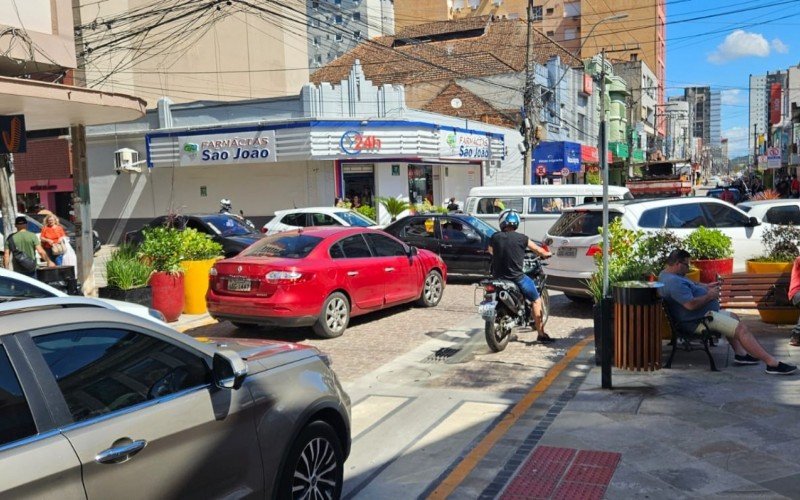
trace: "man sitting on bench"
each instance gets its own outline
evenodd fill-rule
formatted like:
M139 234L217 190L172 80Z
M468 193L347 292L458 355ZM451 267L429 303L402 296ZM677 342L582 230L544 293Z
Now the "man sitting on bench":
M733 347L735 354L734 363L745 365L758 364L759 360L766 362L766 374L787 375L795 372L798 367L780 362L767 352L754 337L745 324L739 321L738 317L728 311L720 310L719 299L719 284L698 284L684 277L689 270L690 254L684 250L675 250L667 257L665 270L659 275L659 281L665 284L661 292L670 313L680 325L690 331L695 331L703 328L702 319L707 316L711 319L707 328L712 332L725 336Z

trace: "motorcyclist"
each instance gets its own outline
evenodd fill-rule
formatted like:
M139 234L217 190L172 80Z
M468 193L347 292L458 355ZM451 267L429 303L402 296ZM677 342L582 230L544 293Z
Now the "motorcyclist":
M492 235L488 250L492 257L492 275L497 279L503 279L512 281L517 284L524 297L532 303L532 315L531 322L537 332L537 341L544 343L551 342L555 340L544 332L542 305L542 300L533 280L523 272L524 256L527 249L545 258L549 258L552 254L532 241L524 234L516 232L520 222L520 215L514 209L505 209L499 216L500 231Z
M250 228L250 229L255 230L254 224L248 219L244 217L243 211L241 211L237 214L232 211L232 204L231 200L227 198L220 199L220 207L219 214L229 214L238 219Z

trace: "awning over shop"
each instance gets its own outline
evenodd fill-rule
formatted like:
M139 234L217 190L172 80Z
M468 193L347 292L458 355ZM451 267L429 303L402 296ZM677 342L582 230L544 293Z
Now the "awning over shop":
M565 168L572 172L580 172L581 164L581 146L577 143L562 141L557 142L543 142L538 145L534 151L533 158L533 164L534 170L540 166L544 166L548 174L555 173L560 173Z
M143 117L146 110L146 101L127 95L110 93L89 89L16 78L0 77L0 115L25 115L25 130L38 130L69 127L75 125L96 125L129 121Z
M594 146L581 145L581 161L584 163L598 163L599 165L600 160L598 148ZM613 161L611 152L607 150L607 159L609 162Z
M645 157L645 153L644 150L640 149L634 149L631 158L632 158L634 162L644 162L646 161Z
M614 161L623 160L628 158L629 150L627 144L620 142L610 142L608 146L609 146L609 150L612 154Z

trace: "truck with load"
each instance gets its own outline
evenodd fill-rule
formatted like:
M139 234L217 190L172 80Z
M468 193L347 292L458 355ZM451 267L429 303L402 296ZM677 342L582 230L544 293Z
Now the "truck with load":
M626 186L634 197L638 198L655 197L672 197L687 196L692 193L693 168L690 162L685 160L664 160L647 162L642 168L642 175L628 178Z

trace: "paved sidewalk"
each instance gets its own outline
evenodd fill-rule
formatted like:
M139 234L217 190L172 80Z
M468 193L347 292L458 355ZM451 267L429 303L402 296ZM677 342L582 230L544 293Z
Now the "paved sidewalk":
M764 365L734 366L732 351L724 341L712 350L721 372L710 372L705 352L677 352L672 369L641 373L613 369L613 390L600 389L600 368L593 365L593 344L589 341L553 382L465 477L459 478L449 498L734 498L800 498L800 372L789 376L772 376L764 373ZM764 346L782 360L798 365L800 349L788 346L789 326L764 325L756 315L742 315ZM664 361L672 347L664 345Z

